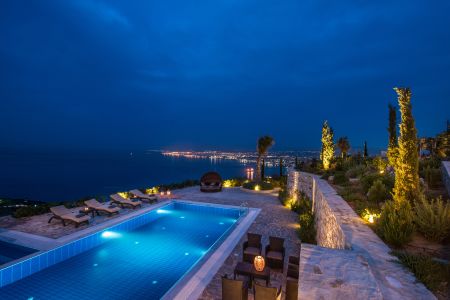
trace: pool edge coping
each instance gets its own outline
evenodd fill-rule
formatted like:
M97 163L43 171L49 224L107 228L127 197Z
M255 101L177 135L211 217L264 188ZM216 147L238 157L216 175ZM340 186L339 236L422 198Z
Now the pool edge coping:
M175 287L175 290L166 295L161 299L173 299L178 300L193 299L198 299L204 290L237 245L242 237L247 231L253 223L256 218L259 214L261 210L260 208L249 208L248 214L243 218L233 231L229 233L225 240L222 242L218 248L214 250L207 260L203 262L198 270L193 274L189 280L179 287ZM223 205L223 207L232 207L236 208L236 206ZM194 200L190 202L196 203ZM218 205L212 204L210 204L216 206Z

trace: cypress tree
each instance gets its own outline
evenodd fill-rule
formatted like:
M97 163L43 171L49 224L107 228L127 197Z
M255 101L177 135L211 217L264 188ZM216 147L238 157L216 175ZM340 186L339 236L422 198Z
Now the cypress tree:
M280 170L279 169L280 173L280 179L283 175L283 161L281 157L280 160L279 164Z
M325 121L322 128L322 152L321 157L323 164L324 169L327 170L329 169L331 162L334 156L334 152L333 131L331 127L329 126L327 121Z
M394 90L397 92L401 115L400 134L398 141L398 156L395 165L395 183L393 191L394 199L397 203L405 201L412 202L419 192L419 161L417 145L417 131L415 127L415 122L412 114L411 97L411 92L409 88L395 88Z
M265 161L263 157L262 161L261 170L261 180L264 181L265 175Z
M396 127L396 111L394 107L390 104L388 106L389 112L389 116L388 133L389 137L387 153L388 160L390 165L394 168L395 168L396 161L398 154L397 130Z
M368 158L368 152L367 143L368 142L364 141L364 149L363 156L364 158Z

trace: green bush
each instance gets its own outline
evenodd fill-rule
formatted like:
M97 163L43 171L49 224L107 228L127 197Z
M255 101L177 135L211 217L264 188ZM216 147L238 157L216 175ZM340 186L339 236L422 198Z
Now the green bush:
M13 217L17 218L28 217L36 215L43 214L49 212L49 206L45 204L40 205L32 206L21 207L14 211L13 216Z
M273 184L268 182L247 182L242 185L243 188L251 190L255 190L256 186L259 186L259 189L262 190L272 190L273 188Z
M281 189L278 194L278 198L283 206L287 205L286 204L286 202L288 198L288 194L287 190L283 189Z
M346 177L344 172L340 171L334 174L333 183L337 185L346 185L349 181L347 177Z
M302 242L313 244L316 244L316 232L314 219L314 215L310 212L307 212L300 215L299 214L299 219L300 227L298 232L300 238Z
M392 190L394 186L394 177L388 174L371 173L365 175L361 177L360 182L364 193L368 193L369 189L371 188L375 181L379 180L383 181L382 182L385 186L388 192Z
M224 187L240 187L245 182L245 178L231 178L233 179L228 179L223 181L223 183L222 183Z
M441 197L429 201L422 195L415 203L415 222L417 226L419 231L428 239L439 242L445 239L449 235L450 231L450 203L444 203Z
M345 174L347 178L356 178L361 176L366 172L367 168L365 165L357 165L347 170Z
M429 166L427 166L424 171L424 176L423 176L429 188L437 188L441 186L442 184L442 174L440 169L438 168L432 168Z
M303 192L298 192L297 197L297 201L292 203L291 206L291 210L299 214L307 213L312 211L312 203L308 196Z
M394 251L393 254L397 256L402 264L410 270L414 274L416 278L420 281L428 288L436 293L438 291L442 289L445 294L445 289L448 285L450 281L450 266L439 263L433 260L431 257L423 255L413 255L403 252Z
M380 236L387 242L395 246L401 246L410 241L414 230L413 220L414 216L410 203L405 201L406 202L397 203L392 200L388 200L383 205L380 217L377 224L377 230Z
M367 196L369 201L372 202L376 203L383 202L388 199L390 195L389 194L385 186L382 181L378 178L373 184L369 190Z

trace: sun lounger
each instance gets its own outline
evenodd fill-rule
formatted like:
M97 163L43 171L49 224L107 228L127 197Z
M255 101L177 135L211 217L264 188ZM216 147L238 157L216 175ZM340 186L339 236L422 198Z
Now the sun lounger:
M157 202L157 198L155 194L146 194L137 189L133 189L135 190L130 190L130 193L137 198L141 199L143 201L147 201L151 203L156 202Z
M110 195L110 196L113 202L118 204L123 208L124 206L128 206L134 209L139 206L141 207L142 206L142 202L138 200L134 201L128 198L124 198L118 194L117 194Z
M77 227L82 223L87 222L89 225L90 216L71 211L71 210L67 208L63 205L59 206L51 207L50 209L53 214L53 216L49 219L48 223L50 223L51 222L53 218L62 220L63 226L67 226L66 225L65 221L71 221L75 223L76 227Z
M91 199L84 202L87 207L96 211L97 213L102 212L109 213L107 214L111 215L115 213L119 213L120 209L119 207L112 205L108 203L107 204L103 204L99 202L95 199Z

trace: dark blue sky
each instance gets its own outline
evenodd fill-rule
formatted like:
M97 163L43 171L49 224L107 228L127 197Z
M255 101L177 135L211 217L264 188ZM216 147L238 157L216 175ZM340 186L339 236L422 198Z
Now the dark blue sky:
M450 1L319 1L206 0L122 1L67 0L37 1L1 0L0 8L0 148L81 148L138 149L171 148L216 149L254 149L257 137L264 134L274 135L277 149L317 148L320 144L321 123L327 118L338 136L348 135L352 145L361 145L366 139L371 147L383 147L387 141L387 103L396 101L394 86L411 86L413 93L413 111L420 136L433 135L444 129L446 120L450 115Z

